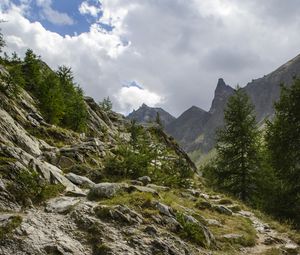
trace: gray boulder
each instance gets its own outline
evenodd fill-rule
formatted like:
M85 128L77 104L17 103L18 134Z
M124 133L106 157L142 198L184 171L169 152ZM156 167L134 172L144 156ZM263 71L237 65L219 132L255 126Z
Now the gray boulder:
M110 198L114 196L119 192L126 189L127 188L128 190L128 184L122 183L97 183L99 184L95 184L90 190L90 192L89 194L90 198Z
M70 197L59 197L57 198L51 199L47 204L45 209L47 213L48 212L61 213L66 213L72 210L80 201L81 200L76 198Z
M75 173L69 173L64 176L73 183L77 185L86 187L91 188L95 185L95 183L91 181L91 180L86 177L74 174Z
M174 213L172 208L166 205L159 202L157 202L155 206L155 207L161 214L171 217L175 216L174 215Z

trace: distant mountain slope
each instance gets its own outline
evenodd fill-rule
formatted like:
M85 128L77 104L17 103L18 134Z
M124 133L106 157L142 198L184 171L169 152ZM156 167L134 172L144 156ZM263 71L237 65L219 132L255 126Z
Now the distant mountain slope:
M156 117L156 112L159 112L167 133L175 138L180 145L188 152L193 155L194 159L207 153L214 147L216 130L223 126L224 110L226 106L228 98L233 94L234 89L226 84L224 80L220 78L217 84L213 100L209 112L203 110L194 106L190 108L183 113L176 119L161 108L152 108L144 105L129 115L128 118L135 119L139 122L145 122L154 121ZM269 74L261 78L256 79L249 83L243 88L250 97L255 107L257 121L260 122L266 118L270 118L274 112L273 106L275 101L278 100L280 92L280 83L290 87L294 77L300 76L300 55L299 55Z
M171 135L188 151L190 145L197 139L198 135L203 132L203 128L205 124L208 120L211 114L195 106L193 106L187 110L183 113L175 120L169 124L166 128L166 132Z
M154 122L156 119L157 113L159 113L160 118L163 125L165 127L174 120L175 120L175 117L174 117L170 114L161 108L158 108L150 107L145 104L144 103L141 107L136 110L135 110L127 116L128 119L135 120L139 123L145 123Z
M300 55L299 55L288 62L269 74L261 78L252 81L243 88L250 97L253 104L254 104L257 121L260 122L266 118L270 118L274 113L274 103L278 100L280 93L280 85L290 86L294 78L300 76ZM198 134L198 138L190 145L185 145L184 149L191 153L198 151L198 155L202 155L210 151L215 146L215 133L218 128L223 126L224 111L228 98L234 93L234 89L224 83L223 79L219 79L215 94L209 113L210 113L210 117L206 123L204 124L203 131Z
M253 80L252 82L248 83L244 89L250 97L255 107L256 112L258 121L261 121L265 118L271 116L274 112L273 106L274 102L278 100L280 93L280 84L284 84L286 86L291 86L292 82L295 77L300 77L300 55L297 56L269 74L261 78Z

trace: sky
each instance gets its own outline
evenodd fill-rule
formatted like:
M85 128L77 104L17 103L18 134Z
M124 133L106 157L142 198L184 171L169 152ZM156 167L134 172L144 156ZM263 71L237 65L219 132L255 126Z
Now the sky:
M72 68L76 81L84 90L87 96L92 96L97 102L109 96L113 103L113 109L126 115L144 103L150 106L161 107L176 116L193 105L209 110L218 78L223 78L225 82L233 87L237 85L244 86L253 79L266 75L300 53L300 4L298 0L167 0L0 0L0 19L5 21L0 24L7 44L5 51L10 53L15 51L22 57L29 47L54 69L61 65L66 65Z

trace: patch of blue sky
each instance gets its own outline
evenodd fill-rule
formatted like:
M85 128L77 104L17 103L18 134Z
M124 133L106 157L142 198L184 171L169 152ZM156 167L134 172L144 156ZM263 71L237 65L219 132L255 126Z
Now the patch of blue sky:
M82 14L79 12L79 8L83 1L84 0L51 0L51 9L57 12L66 14L73 21L67 24L59 24L59 22L54 22L48 19L43 13L43 7L36 4L36 0L31 0L28 12L26 12L26 18L33 22L37 21L41 23L46 29L50 31L55 32L63 36L68 35L77 35L89 31L91 24L97 23L102 29L108 32L112 31L113 27L108 24L99 23L98 20L102 15L102 11L99 11L97 18L88 14ZM101 3L96 0L89 0L88 3L100 9L101 9ZM12 0L13 4L20 5L22 0Z
M132 87L136 87L142 90L144 89L143 86L136 81L123 81L122 84L123 87L127 87L128 88Z

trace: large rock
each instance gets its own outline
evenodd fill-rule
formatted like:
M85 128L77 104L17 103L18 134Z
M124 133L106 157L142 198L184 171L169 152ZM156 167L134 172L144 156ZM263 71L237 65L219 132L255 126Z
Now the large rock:
M20 147L30 154L37 156L41 155L41 151L39 147L39 143L37 139L29 135L26 130L11 117L5 110L1 109L0 110L0 140L5 140Z
M91 181L91 180L86 177L74 174L75 173L69 173L64 176L73 183L77 185L79 185L85 187L92 188L95 184L95 183Z
M90 198L110 198L114 196L119 192L129 187L128 184L122 183L99 183L95 185L90 189L89 197L90 195Z
M59 198L50 199L52 200L48 201L45 209L47 212L62 213L66 213L71 211L80 201L80 199L71 197L57 197Z

